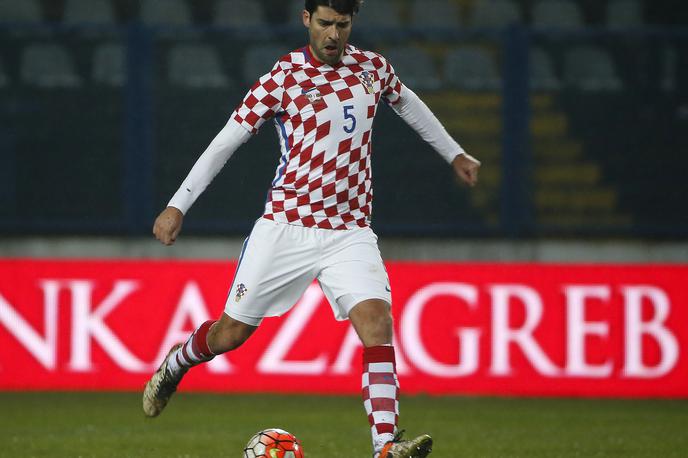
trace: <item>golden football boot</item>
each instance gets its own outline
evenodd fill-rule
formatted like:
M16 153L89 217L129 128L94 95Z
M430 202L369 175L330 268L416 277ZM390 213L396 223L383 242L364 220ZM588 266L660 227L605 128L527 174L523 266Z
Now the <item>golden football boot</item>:
M395 437L393 441L389 442L385 445L380 453L378 458L425 458L431 453L433 441L429 435L425 434L410 440L402 440L403 431L400 431Z
M184 344L177 344L171 348L161 365L146 384L143 394L143 408L144 412L147 417L155 417L159 415L166 406L169 400L176 390L178 385L187 370L182 370L179 374L173 375L167 370L169 358Z

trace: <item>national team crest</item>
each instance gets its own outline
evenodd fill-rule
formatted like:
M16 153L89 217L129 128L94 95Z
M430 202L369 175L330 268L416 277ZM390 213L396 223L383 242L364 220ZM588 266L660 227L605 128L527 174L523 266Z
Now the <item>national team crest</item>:
M302 90L302 94L305 95L309 102L310 103L314 105L323 101L323 97L320 91L316 88L312 88L308 90L304 89Z
M373 75L369 72L367 71L363 71L359 78L362 84L365 88L368 94L373 94L374 92L374 79Z
M243 283L237 285L237 288L235 300L238 303L247 291L247 289Z

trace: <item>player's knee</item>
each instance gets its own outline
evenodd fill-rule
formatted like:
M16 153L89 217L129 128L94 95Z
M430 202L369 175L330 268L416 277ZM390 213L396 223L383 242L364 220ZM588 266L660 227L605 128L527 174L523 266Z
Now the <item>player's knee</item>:
M375 316L374 321L374 328L376 331L376 333L381 339L386 341L391 339L393 327L393 319L392 315L390 311L386 311L380 313ZM389 343L388 341L383 343Z
M393 328L393 320L391 314L387 313L372 316L369 325L362 328L359 336L365 347L392 344Z
M393 320L389 305L382 301L367 301L356 306L351 312L349 317L365 347L383 345L392 343L393 325Z
M392 330L393 324L393 318L390 310L380 311L380 312L373 315L371 320L373 323L375 328L379 330L379 332L383 332L385 333Z
M235 349L241 346L251 335L257 327L235 320L225 315L224 315L213 327L208 334L208 344L211 350L215 354L221 354Z

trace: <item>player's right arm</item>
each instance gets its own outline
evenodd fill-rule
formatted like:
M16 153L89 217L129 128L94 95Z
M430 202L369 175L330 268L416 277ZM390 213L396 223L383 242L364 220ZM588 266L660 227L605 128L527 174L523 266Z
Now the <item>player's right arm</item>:
M153 233L160 242L168 246L174 243L181 229L183 221L183 213L178 209L169 205L161 212L154 222Z
M250 132L233 119L231 119L217 135L196 162L179 188L166 207L156 219L153 228L153 235L165 245L173 245L181 229L184 215L223 167L236 150L251 137Z
M284 75L278 62L271 72L260 78L249 91L226 125L218 134L199 158L167 206L156 219L153 228L153 235L165 245L172 245L181 231L184 215L223 167L236 150L252 136L267 119L273 116L278 109L281 102L281 85Z

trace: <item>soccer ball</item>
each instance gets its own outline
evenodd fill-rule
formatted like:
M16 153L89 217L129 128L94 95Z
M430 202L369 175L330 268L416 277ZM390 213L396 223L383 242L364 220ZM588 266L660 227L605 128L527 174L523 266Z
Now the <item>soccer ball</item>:
M244 458L303 458L304 454L299 440L295 436L288 432L280 429L272 428L257 432L249 441L247 445L244 449Z

